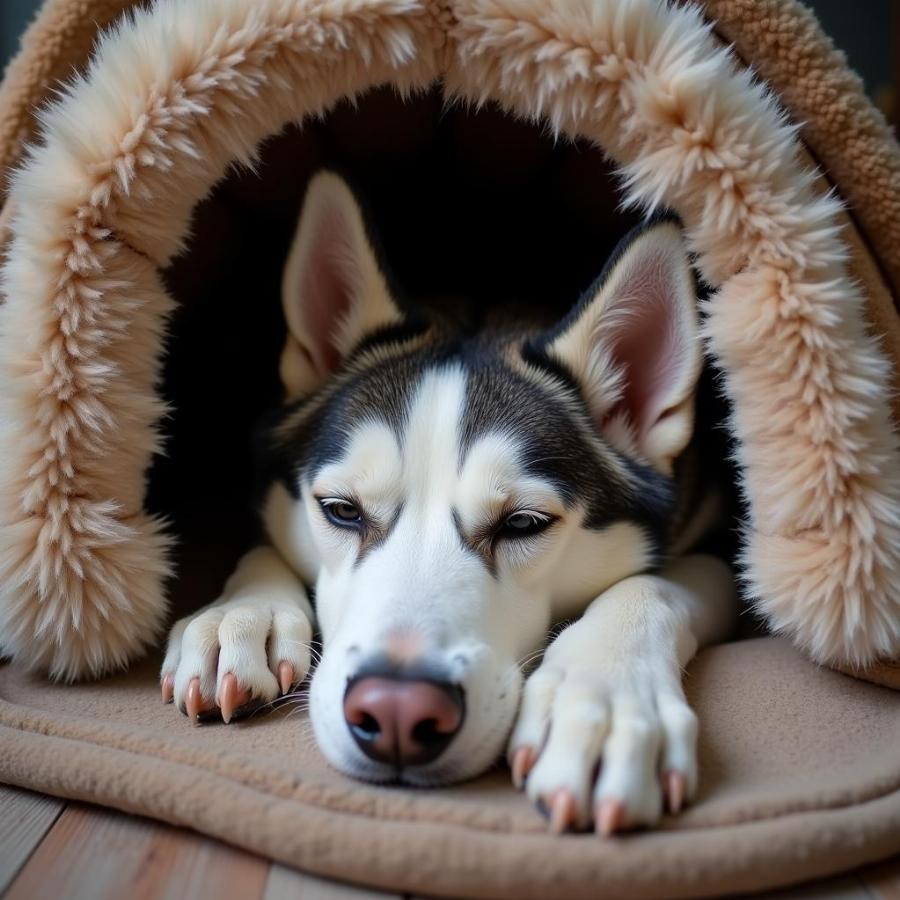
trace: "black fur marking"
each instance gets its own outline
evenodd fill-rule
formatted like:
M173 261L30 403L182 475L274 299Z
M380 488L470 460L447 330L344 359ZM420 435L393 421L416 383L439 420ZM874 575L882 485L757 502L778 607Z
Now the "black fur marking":
M489 535L481 534L467 535L458 512L454 507L452 511L452 519L463 548L470 552L482 561L490 575L496 579L498 574L494 552L494 543Z
M366 537L361 544L359 552L353 566L357 567L362 563L372 550L383 544L393 531L402 514L404 505L401 502L390 521L382 527L372 527Z
M408 316L400 323L386 326L362 338L348 355L349 360L362 354L387 345L400 345L423 335L431 325L423 316Z
M259 469L268 483L281 481L294 498L299 498L301 476L311 477L326 464L341 458L346 451L349 437L360 424L367 421L381 421L392 429L400 441L409 410L409 404L422 371L421 362L422 351L404 351L402 344L390 340L386 330L371 338L368 350L395 348L382 354L372 354L368 361L365 352L337 371L334 379L316 394L281 408L264 422L264 435L258 446L260 453ZM295 416L297 423L285 434L283 426ZM309 413L303 416L303 407L309 407Z
M588 413L580 393L567 379L559 379L559 391L569 393L570 407L542 386L513 371L496 357L492 362L481 360L469 369L468 393L461 450L465 453L474 440L490 431L507 432L522 448L522 462L527 471L552 483L569 506L579 503L587 510L584 527L600 531L618 521L634 522L648 534L659 557L668 540L669 527L675 504L674 483L664 475L621 454L593 433ZM631 477L624 481L619 472L623 467ZM572 410L583 410L582 414L573 414Z

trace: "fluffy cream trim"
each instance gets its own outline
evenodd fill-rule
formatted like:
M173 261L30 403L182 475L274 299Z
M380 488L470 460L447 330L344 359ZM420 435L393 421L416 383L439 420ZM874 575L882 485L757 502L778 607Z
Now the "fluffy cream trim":
M103 40L91 67L44 116L44 141L14 178L11 194L18 210L2 285L9 300L0 313L0 466L0 632L6 652L62 677L95 674L122 663L156 634L164 614L165 539L140 510L145 478L162 409L154 391L164 322L171 305L155 273L184 243L191 210L233 161L251 161L258 142L290 120L300 120L374 84L391 82L404 92L443 76L452 92L474 102L491 100L567 134L593 137L622 166L629 202L649 209L665 202L682 213L702 274L720 290L709 300L708 339L735 407L733 425L752 514L747 525L746 577L760 610L818 660L862 665L879 655L900 656L900 456L888 413L886 361L865 331L861 297L847 275L834 198L816 195L813 175L799 163L796 136L772 97L718 44L697 10L642 0L273 0L166 0L124 22Z

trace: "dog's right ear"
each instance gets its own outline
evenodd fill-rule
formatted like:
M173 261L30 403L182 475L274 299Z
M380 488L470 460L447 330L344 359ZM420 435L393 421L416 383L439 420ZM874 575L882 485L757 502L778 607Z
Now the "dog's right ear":
M696 286L680 225L670 219L641 227L626 237L605 272L563 323L543 340L540 352L565 368L579 386L596 429L608 436L615 435L620 446L635 452L667 475L693 435L695 394L702 367L702 347L699 335Z
M289 332L280 367L282 379L289 399L316 389L336 368L357 343L368 334L401 321L402 316L392 297L368 236L358 203L346 182L332 172L321 172L314 177L308 187L282 280L282 301Z

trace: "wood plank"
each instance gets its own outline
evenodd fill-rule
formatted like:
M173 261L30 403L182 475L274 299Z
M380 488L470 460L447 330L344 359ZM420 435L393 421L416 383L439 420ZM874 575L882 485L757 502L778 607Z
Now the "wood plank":
M60 815L65 805L65 801L0 784L0 895L8 887Z
M369 890L309 876L197 834L146 820L79 804L70 804L26 791L0 786L0 893L13 878L7 898L13 900L56 900L63 895L69 900L113 900L125 896L139 900L198 900L233 896L261 900L402 900L399 894ZM900 900L900 858L839 877L764 895L777 900Z
M877 900L900 900L900 856L886 862L865 868L859 871L858 875L862 883L868 890L872 899Z
M272 864L262 900L403 900L400 894L375 891L314 877L278 864Z
M110 811L77 804L69 804L11 886L6 900L119 900L196 900L224 896L253 900L261 898L269 867L268 861L189 831Z

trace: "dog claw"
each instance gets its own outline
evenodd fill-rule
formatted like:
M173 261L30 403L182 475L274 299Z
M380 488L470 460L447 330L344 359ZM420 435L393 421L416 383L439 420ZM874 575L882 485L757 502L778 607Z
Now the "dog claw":
M166 674L163 678L161 684L161 689L162 701L165 703L171 703L174 699L174 675L170 674Z
M575 797L569 790L561 789L554 792L549 802L550 812L550 828L554 833L559 834L569 830L576 822L577 814Z
M241 689L236 676L230 672L223 676L218 700L218 704L222 718L225 724L229 724L235 712L248 704L252 698L252 692L247 689Z
M517 790L521 790L530 771L533 767L535 763L535 753L532 747L526 746L517 749L513 755L511 765L513 784Z
M218 699L218 703L224 723L228 724L231 720L233 712L237 705L237 697L239 690L238 683L236 677L233 673L229 672L223 676Z
M282 694L287 694L294 683L295 674L292 664L286 661L281 661L278 665L278 678L281 691Z
M663 790L667 800L667 804L670 812L676 814L680 812L683 807L686 791L686 779L683 773L673 770L669 770L663 777Z
M625 808L619 800L612 798L606 798L600 802L595 813L596 832L603 837L608 837L623 827L624 823Z
M199 720L198 717L203 707L203 700L200 688L200 679L196 677L190 681L186 694L185 703L186 712L189 718L193 723L197 724Z

